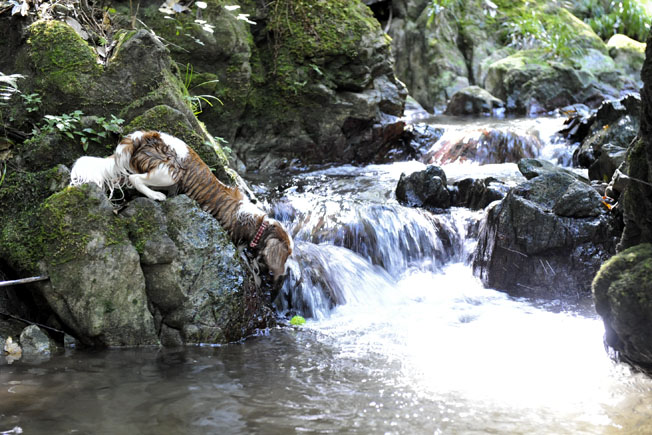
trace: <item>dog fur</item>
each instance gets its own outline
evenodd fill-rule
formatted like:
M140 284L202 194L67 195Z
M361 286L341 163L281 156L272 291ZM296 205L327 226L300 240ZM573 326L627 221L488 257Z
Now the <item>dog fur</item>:
M160 201L165 200L166 194L150 189L177 186L179 192L184 193L199 203L204 210L210 212L230 235L234 243L240 247L247 245L263 260L276 282L285 272L285 264L293 249L293 241L280 222L268 217L265 213L249 201L237 188L226 186L215 177L209 168L194 151L181 140L165 133L153 131L137 131L123 138L113 155L105 158L83 156L75 162L71 171L71 185L94 183L113 192L116 187L131 186L147 197Z

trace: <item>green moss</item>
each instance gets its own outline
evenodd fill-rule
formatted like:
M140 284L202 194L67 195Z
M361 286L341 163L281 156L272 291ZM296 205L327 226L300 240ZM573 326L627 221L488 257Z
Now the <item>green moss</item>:
M49 170L35 173L25 172L9 171L0 189L0 245L0 256L16 271L33 272L37 271L37 263L43 256L43 237L40 227L40 205L44 200L68 181L67 173L59 168L54 168Z
M275 34L278 47L288 51L298 63L312 58L345 54L350 57L356 57L363 37L367 33L379 30L379 24L367 7L360 7L360 3L347 0L335 0L320 2L304 0L277 0L271 7L268 29Z
M54 20L39 20L30 26L28 42L30 47L29 57L33 66L38 72L35 78L38 88L41 92L58 93L83 97L87 92L89 82L97 79L102 74L102 67L98 65L96 55L84 40L68 25L62 22Z
M100 210L102 206L102 194L93 194L90 185L83 185L79 187L70 187L49 197L43 204L41 208L41 236L44 243L44 253L48 259L48 263L55 265L65 263L85 254L86 247L91 238L91 233L97 231L103 237L102 242L107 246L116 244L129 243L127 233L121 220L109 213L95 213L91 210Z
M160 226L156 221L154 215L146 210L140 210L133 216L128 218L122 217L128 231L129 237L137 251L141 255L143 254L145 245L151 238L160 232Z
M593 289L596 300L596 306L600 312L605 312L609 305L626 305L630 310L647 310L652 304L652 296L649 285L652 281L652 244L641 244L623 251L605 262L597 274L593 282Z

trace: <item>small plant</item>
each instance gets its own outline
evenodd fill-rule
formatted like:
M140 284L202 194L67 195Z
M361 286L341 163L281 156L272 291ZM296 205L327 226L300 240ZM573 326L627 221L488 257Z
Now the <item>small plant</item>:
M187 64L186 67L185 75L183 84L187 92L186 98L195 116L200 115L203 111L203 103L207 104L209 107L213 107L211 100L216 101L222 105L224 104L218 97L208 94L194 95L190 92L196 88L220 81L217 79L205 81L193 86L192 83L194 73L194 69L191 64Z
M82 121L83 111L77 110L69 114L56 115L46 115L44 119L46 124L35 130L31 133L34 134L41 132L45 133L52 132L58 132L72 139L78 139L81 143L84 151L87 151L90 142L94 142L101 143L103 139L106 139L109 133L120 134L122 130L121 124L125 121L111 114L110 120L103 117L94 118L95 128L82 126Z
M646 10L644 3L638 0L612 0L608 2L598 0L596 1L591 1L588 9L591 16L587 21L594 31L605 40L617 33L621 33L640 41L645 41L649 31L652 18L651 10Z
M25 105L25 110L29 113L35 112L35 111L39 110L40 105L42 101L40 95L37 93L32 93L30 94L20 94L23 100Z

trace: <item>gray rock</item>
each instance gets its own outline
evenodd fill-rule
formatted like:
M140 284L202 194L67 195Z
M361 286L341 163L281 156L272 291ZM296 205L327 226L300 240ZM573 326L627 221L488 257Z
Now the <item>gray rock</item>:
M505 106L504 102L478 86L470 86L455 93L451 98L444 113L448 115L489 115L493 114L495 110L499 109Z
M413 173L408 176L402 174L398 182L396 189L396 196L398 201L405 205L413 207L422 207L432 209L449 208L451 204L450 194L447 188L447 180L444 172L440 167L433 165L429 165L426 170Z
M147 284L147 294L160 321L161 338L163 345L175 345L181 343L223 343L240 339L272 324L273 316L266 296L253 285L247 266L242 260L228 235L211 215L198 208L196 204L185 195L180 195L167 200L161 208L158 204L147 204L143 201L133 205L137 214L154 206L159 209L157 219L163 218L164 224L159 227L175 245L177 254L170 263L142 265Z
M42 356L51 354L54 350L53 344L47 334L41 330L37 325L31 325L23 330L20 335L20 343L22 347L24 357L37 356Z
M481 229L473 263L474 272L481 278L485 285L519 296L554 298L573 300L589 292L591 279L602 263L615 252L615 243L618 233L613 216L606 213L606 208L601 208L600 197L593 188L570 175L559 172L541 174L511 189L504 199L488 210L486 220Z
M107 346L157 344L158 340L152 315L148 310L144 276L140 267L140 257L128 239L127 232L114 215L113 208L102 191L96 185L85 185L80 188L72 188L50 197L45 203L42 222L45 233L50 235L44 245L46 266L50 281L43 286L43 295L56 314L83 344Z
M546 160L531 158L523 158L518 163L518 168L525 178L529 180L538 176L555 173L565 174L578 180L587 183L590 181L582 176L568 169L560 167Z
M503 199L509 190L508 186L492 177L484 179L478 179L468 178L458 181L453 184L453 189L448 189L453 192L452 206L464 207L476 210L485 208L491 203L497 200Z

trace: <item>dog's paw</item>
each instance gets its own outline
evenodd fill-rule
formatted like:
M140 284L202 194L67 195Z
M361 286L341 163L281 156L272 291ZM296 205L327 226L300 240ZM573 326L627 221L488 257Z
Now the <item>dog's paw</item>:
M166 199L166 195L161 192L154 191L149 195L148 195L150 198L158 201L163 201Z

